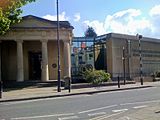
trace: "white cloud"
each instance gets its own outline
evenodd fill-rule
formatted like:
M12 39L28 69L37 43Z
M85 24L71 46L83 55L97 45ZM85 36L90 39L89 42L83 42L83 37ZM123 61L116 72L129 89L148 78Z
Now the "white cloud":
M141 15L141 11L139 10L133 9L130 9L126 10L120 11L112 15L113 17L118 18L122 17L126 17L130 18L131 17L135 17Z
M115 32L127 34L137 34L135 33L140 32L144 30L145 29L150 28L150 26L151 26L149 21L144 18L139 18L141 14L141 11L139 10L133 9L130 9L122 11L116 13L112 15L108 15L106 18L105 23L105 28L106 32Z
M91 22L89 21L84 21L85 28L89 27L87 26L92 26L97 34L99 35L104 34L106 33L104 28L104 24L103 23L98 21L99 20L96 20Z
M157 5L153 7L150 11L149 13L151 17L152 16L160 15L160 5Z
M150 21L152 25L152 29L151 27L152 31L152 36L155 37L160 38L160 31L159 33L160 29L160 21L159 23L160 17L160 5L158 5L154 6L150 11L149 14L151 18Z
M59 14L59 20L61 21L65 21L69 20L69 17L67 17L65 12L63 12ZM57 15L49 15L49 14L45 16L42 17L49 20L56 21L57 19Z
M77 13L73 16L75 17L74 20L76 22L80 21L81 18L80 13Z
M134 34L139 33L144 35L144 34L148 36L148 35L152 36L153 26L153 25L150 19L142 18L142 12L140 10L136 9L130 9L126 10L120 11L112 15L110 15L106 16L106 18L104 22L101 22L97 20L91 21L84 21L84 24L88 25L93 27L99 36L100 35L106 33L112 32L125 34L129 34L136 35Z

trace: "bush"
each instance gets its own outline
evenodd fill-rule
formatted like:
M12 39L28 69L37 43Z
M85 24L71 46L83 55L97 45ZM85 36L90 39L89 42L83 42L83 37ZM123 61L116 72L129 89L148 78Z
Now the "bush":
M156 73L156 77L160 77L160 71L157 71Z
M155 77L160 77L160 71L158 71L154 73L150 76Z
M105 72L106 71L100 70L86 70L83 75L86 81L95 85L98 85L103 83L104 82L108 81L110 78L110 74Z

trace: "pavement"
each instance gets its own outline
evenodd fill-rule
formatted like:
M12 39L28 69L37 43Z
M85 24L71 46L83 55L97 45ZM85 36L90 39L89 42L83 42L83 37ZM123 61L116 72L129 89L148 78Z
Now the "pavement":
M18 101L27 100L38 99L47 98L60 97L76 95L87 94L92 94L102 92L118 91L120 90L137 89L149 87L154 87L152 86L159 85L160 87L160 82L145 82L144 85L142 85L139 83L131 84L121 85L119 89L117 85L111 86L94 87L80 88L76 87L78 88L76 90L73 86L74 89L71 89L71 92L69 93L70 92L62 87L61 90L61 92L57 92L57 87L39 87L41 88L33 87L28 87L20 89L8 89L3 92L2 97L0 100L0 102L5 102Z

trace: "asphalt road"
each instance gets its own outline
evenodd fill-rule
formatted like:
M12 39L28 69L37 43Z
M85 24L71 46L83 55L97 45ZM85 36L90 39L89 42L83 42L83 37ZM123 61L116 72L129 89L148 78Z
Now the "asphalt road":
M133 112L137 110L145 107L149 107L151 105L156 103L160 103L160 87L152 87L150 88L138 89L134 90L118 91L102 93L72 96L59 98L50 98L46 99L34 100L15 102L0 103L0 120L90 120L100 120L99 116L105 116L105 118L111 118L115 116L119 115L123 113L123 115L128 113L129 112Z

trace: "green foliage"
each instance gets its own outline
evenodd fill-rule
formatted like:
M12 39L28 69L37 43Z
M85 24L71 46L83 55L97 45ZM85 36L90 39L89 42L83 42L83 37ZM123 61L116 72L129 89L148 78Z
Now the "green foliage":
M104 83L102 82L107 82L110 78L110 74L105 72L106 71L100 70L86 70L83 75L86 81L95 85L98 85Z
M96 37L97 35L93 28L88 26L88 27L85 33L85 37Z
M157 71L151 74L151 75L153 78L160 77L160 71Z
M33 2L36 0L11 0L9 1L8 2L8 3L5 8L1 8L0 6L0 35L2 35L6 33L6 31L8 31L11 25L16 23L20 22L21 18L21 17L18 16L22 13L21 7L31 2Z

